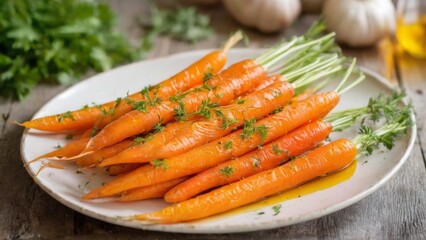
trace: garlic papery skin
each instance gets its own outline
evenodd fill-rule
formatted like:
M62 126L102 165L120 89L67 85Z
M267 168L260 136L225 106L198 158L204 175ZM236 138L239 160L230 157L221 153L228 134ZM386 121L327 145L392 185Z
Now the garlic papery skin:
M341 42L353 47L360 47L373 45L386 36L394 32L396 23L395 8L391 1L392 0L326 0L323 7L323 14L328 30L336 32L336 37L337 41Z
M256 28L263 32L277 32L290 25L300 15L301 9L301 5L300 0L223 0L224 5L231 15L241 23L246 26Z

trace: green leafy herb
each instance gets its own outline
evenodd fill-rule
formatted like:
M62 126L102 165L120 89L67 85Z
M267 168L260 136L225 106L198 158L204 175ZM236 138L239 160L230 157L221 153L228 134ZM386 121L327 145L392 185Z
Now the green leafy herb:
M274 206L273 205L272 209L274 213L273 216L275 216L279 214L281 209L281 205L279 204Z
M98 133L99 129L97 127L93 127L91 131L90 136L92 138Z
M214 77L213 71L214 70L210 68L207 72L204 73L203 79L203 83L204 83L210 80Z
M153 160L152 163L155 168L161 167L165 170L168 170L169 167L168 166L166 160L162 160L156 159L158 160Z
M161 121L159 122L158 123L154 125L153 130L154 128L155 133L158 133L163 131L165 127L161 125Z
M219 170L219 174L220 173L228 177L229 177L234 173L234 169L231 167L229 166L227 166Z
M224 144L224 149L226 149L227 150L232 149L232 141L231 140L227 140Z
M267 136L267 132L268 128L264 125L258 125L260 126L255 127L257 132L258 132L263 142L264 141L265 141Z
M73 139L73 135L71 134L69 134L65 136L65 139L68 140L72 140Z
M263 212L258 212L257 215L262 215L266 213L262 211Z
M136 102L134 102L132 106L133 110L135 110L145 113L147 112L147 105L148 105L147 101L143 100Z
M53 148L59 149L63 148L62 147L58 142L57 146L56 146Z
M255 126L256 118L253 118L249 120L245 120L243 129L243 133L241 134L241 138L243 139L247 139L251 137L255 132L258 132L263 142L265 140L267 136L267 132L268 128L264 125Z
M212 118L211 117L211 109L219 106L220 105L216 103L212 103L211 104L210 99L206 99L208 100L203 100L202 103L200 110L194 113L195 114L199 115L208 119Z
M66 0L56 1L10 0L2 0L0 4L0 96L14 96L21 99L28 95L35 86L41 81L65 84L73 83L89 70L102 71L109 69L115 65L139 59L143 49L136 49L131 46L122 34L116 32L116 18L108 5L97 1Z
M168 10L163 10L153 7L151 10L151 17L144 22L144 26L148 29L148 37L146 44L150 45L154 36L158 34L167 35L177 40L185 41L194 43L210 36L213 32L211 27L209 26L210 20L208 16L197 13L196 9L193 7L172 9Z
M238 104L242 104L246 101L243 99L237 99L236 102Z
M74 115L69 111L66 112L60 115L59 116L57 120L59 121L57 122L61 122L65 119L68 118L72 120L72 121L76 121Z
M280 155L285 152L283 149L277 148L279 147L275 144L273 144L272 147L272 149L275 154Z
M280 112L284 109L282 108L278 108L276 109L271 113L274 114L275 114Z

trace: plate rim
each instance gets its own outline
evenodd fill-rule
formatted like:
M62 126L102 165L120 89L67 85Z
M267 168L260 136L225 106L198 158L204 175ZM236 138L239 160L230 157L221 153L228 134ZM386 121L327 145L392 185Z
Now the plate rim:
M128 227L145 230L168 232L206 234L219 233L223 234L227 233L248 232L278 228L312 220L328 215L354 204L376 191L388 181L402 166L406 162L414 147L417 136L417 127L414 112L411 116L413 121L413 125L408 133L410 136L407 147L403 155L396 165L382 178L369 188L350 198L342 202L337 204L312 213L308 217L289 219L279 219L258 224L233 225L226 228L214 227L215 228L194 225L190 222L182 224L148 224L135 221L131 221L120 218L114 218L85 209L82 207L66 200L45 185L36 177L34 177L35 173L29 168L25 168L34 181L39 186L53 198L62 204L80 213L99 220L118 225ZM204 50L187 51L153 59L144 60L120 66L111 70L97 74L81 81L58 94L48 101L33 115L32 119L42 111L46 106L65 95L70 91L73 91L89 81L101 77L105 74L109 74L114 71L119 71L123 68L149 61L151 62L160 61L171 58L177 58L186 57L189 55L199 55L215 49L202 49ZM365 67L360 66L361 71L370 76L382 85L391 90L400 87L393 84L378 73ZM25 165L24 152L25 140L28 133L29 129L24 129L20 143L20 149L21 159ZM264 51L264 49L237 48L229 50L232 52L251 52L255 53ZM403 101L406 105L408 102L408 96ZM167 227L174 226L171 228Z

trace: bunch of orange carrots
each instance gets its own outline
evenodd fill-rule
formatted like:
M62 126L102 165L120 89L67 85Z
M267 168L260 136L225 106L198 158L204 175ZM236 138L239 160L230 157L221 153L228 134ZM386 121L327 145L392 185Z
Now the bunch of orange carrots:
M156 85L145 87L140 91L101 105L41 118L22 123L24 127L60 133L70 131L81 132L82 137L57 150L43 155L27 163L49 160L73 161L82 169L92 167L104 168L112 175L119 175L113 180L83 196L84 200L109 197L125 202L159 197L176 204L154 213L140 215L133 218L152 222L169 223L188 221L202 218L235 208L293 187L319 176L342 169L355 159L356 154L364 154L381 142L377 139L394 137L408 127L407 109L399 110L398 105L403 95L396 94L388 98L381 96L364 108L350 110L327 116L339 102L339 96L354 87L365 78L357 69L354 61L343 57L334 43L334 33L314 37L315 27L304 36L295 37L289 41L280 43L255 59L248 59L235 63L224 69L227 52L242 37L240 33L234 34L222 49L210 53L180 72ZM393 115L380 132L369 131L352 141L341 140L319 147L332 131L342 130L354 124L356 120L370 115L376 118L391 114L384 108L393 109ZM340 80L334 91L317 93L332 77ZM365 148L366 141L370 148Z

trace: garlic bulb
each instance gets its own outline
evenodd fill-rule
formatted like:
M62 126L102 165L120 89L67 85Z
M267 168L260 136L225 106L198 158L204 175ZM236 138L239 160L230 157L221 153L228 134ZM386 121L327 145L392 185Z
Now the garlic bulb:
M323 7L323 11L324 19L329 30L336 32L336 39L352 47L373 45L374 44L387 35L394 32L395 28L395 8L390 0L326 0Z
M325 1L321 0L301 0L302 10L303 12L308 13L320 13L322 9L323 3Z
M244 25L256 28L263 32L276 32L289 25L299 16L301 9L300 0L223 0L224 5L231 15Z

